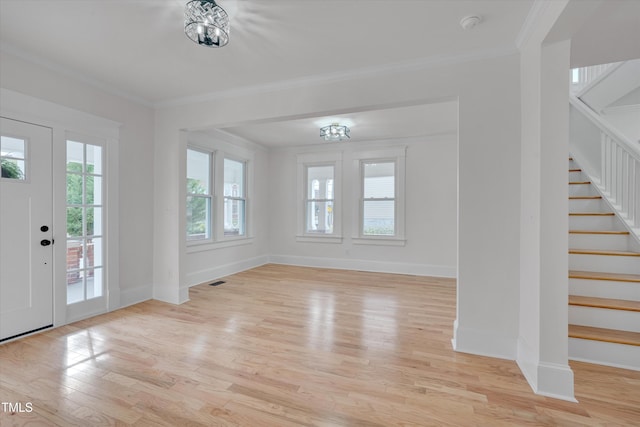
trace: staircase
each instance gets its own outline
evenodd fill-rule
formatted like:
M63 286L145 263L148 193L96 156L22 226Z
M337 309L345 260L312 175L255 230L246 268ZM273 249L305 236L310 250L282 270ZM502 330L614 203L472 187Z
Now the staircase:
M629 232L622 221L610 207L573 159L569 158L569 340L569 359L631 369L640 370L640 244Z

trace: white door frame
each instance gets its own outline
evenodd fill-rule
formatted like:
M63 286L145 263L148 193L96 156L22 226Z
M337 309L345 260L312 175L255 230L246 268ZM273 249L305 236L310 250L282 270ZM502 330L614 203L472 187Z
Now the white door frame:
M54 328L77 320L120 308L119 263L118 252L119 208L118 185L118 168L120 123L6 89L0 87L0 115L10 118L53 128L53 138L52 170L53 176L53 231L55 240L53 257L54 261ZM108 210L105 214L105 256L106 306L86 312L69 312L66 301L66 141L69 133L86 135L106 140L105 179L105 197Z

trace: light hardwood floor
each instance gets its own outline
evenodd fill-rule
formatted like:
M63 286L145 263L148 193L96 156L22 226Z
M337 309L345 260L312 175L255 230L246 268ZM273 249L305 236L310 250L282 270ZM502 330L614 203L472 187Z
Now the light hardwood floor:
M455 313L455 282L451 280L399 275L268 265L225 278L226 283L217 287L202 285L191 288L189 302L179 306L150 301L0 346L0 398L4 402L32 403L33 412L13 414L0 410L0 426L25 425L96 426L105 425L168 426L412 426L640 425L640 372L571 362L575 375L577 404L534 395L514 362L453 352L450 344Z

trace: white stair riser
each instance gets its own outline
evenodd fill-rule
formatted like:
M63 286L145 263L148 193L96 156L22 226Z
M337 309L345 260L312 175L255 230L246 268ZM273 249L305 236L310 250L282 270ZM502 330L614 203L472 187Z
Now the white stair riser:
M585 181L589 179L587 178L586 178L582 172L568 172L568 181L570 182L581 181ZM578 168L573 168L576 169Z
M600 199L574 199L569 201L569 213L580 212L611 212L611 209Z
M569 278L569 295L594 297L640 301L640 283L630 282L625 282L598 280L579 279Z
M596 190L590 185L578 184L569 185L569 190L568 192L569 196L597 196L598 194Z
M570 216L569 223L569 229L574 230L607 231L625 231L624 227L620 220L614 216Z
M640 371L640 346L634 346L573 338L569 338L569 358L575 360Z
M569 233L569 247L577 249L587 249L608 250L629 251L629 237L625 235L589 234L577 234Z
M598 272L603 272L629 274L640 274L640 257L620 256L592 255L578 254L569 254L569 268L572 270Z
M569 305L569 322L570 324L610 329L634 332L640 332L640 312L635 312L631 311L577 306Z

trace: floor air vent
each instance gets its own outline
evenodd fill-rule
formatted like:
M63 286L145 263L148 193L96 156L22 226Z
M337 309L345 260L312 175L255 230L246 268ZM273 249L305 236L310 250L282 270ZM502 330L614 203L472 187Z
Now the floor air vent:
M225 281L217 281L212 283L208 284L211 286L218 286L225 283Z

